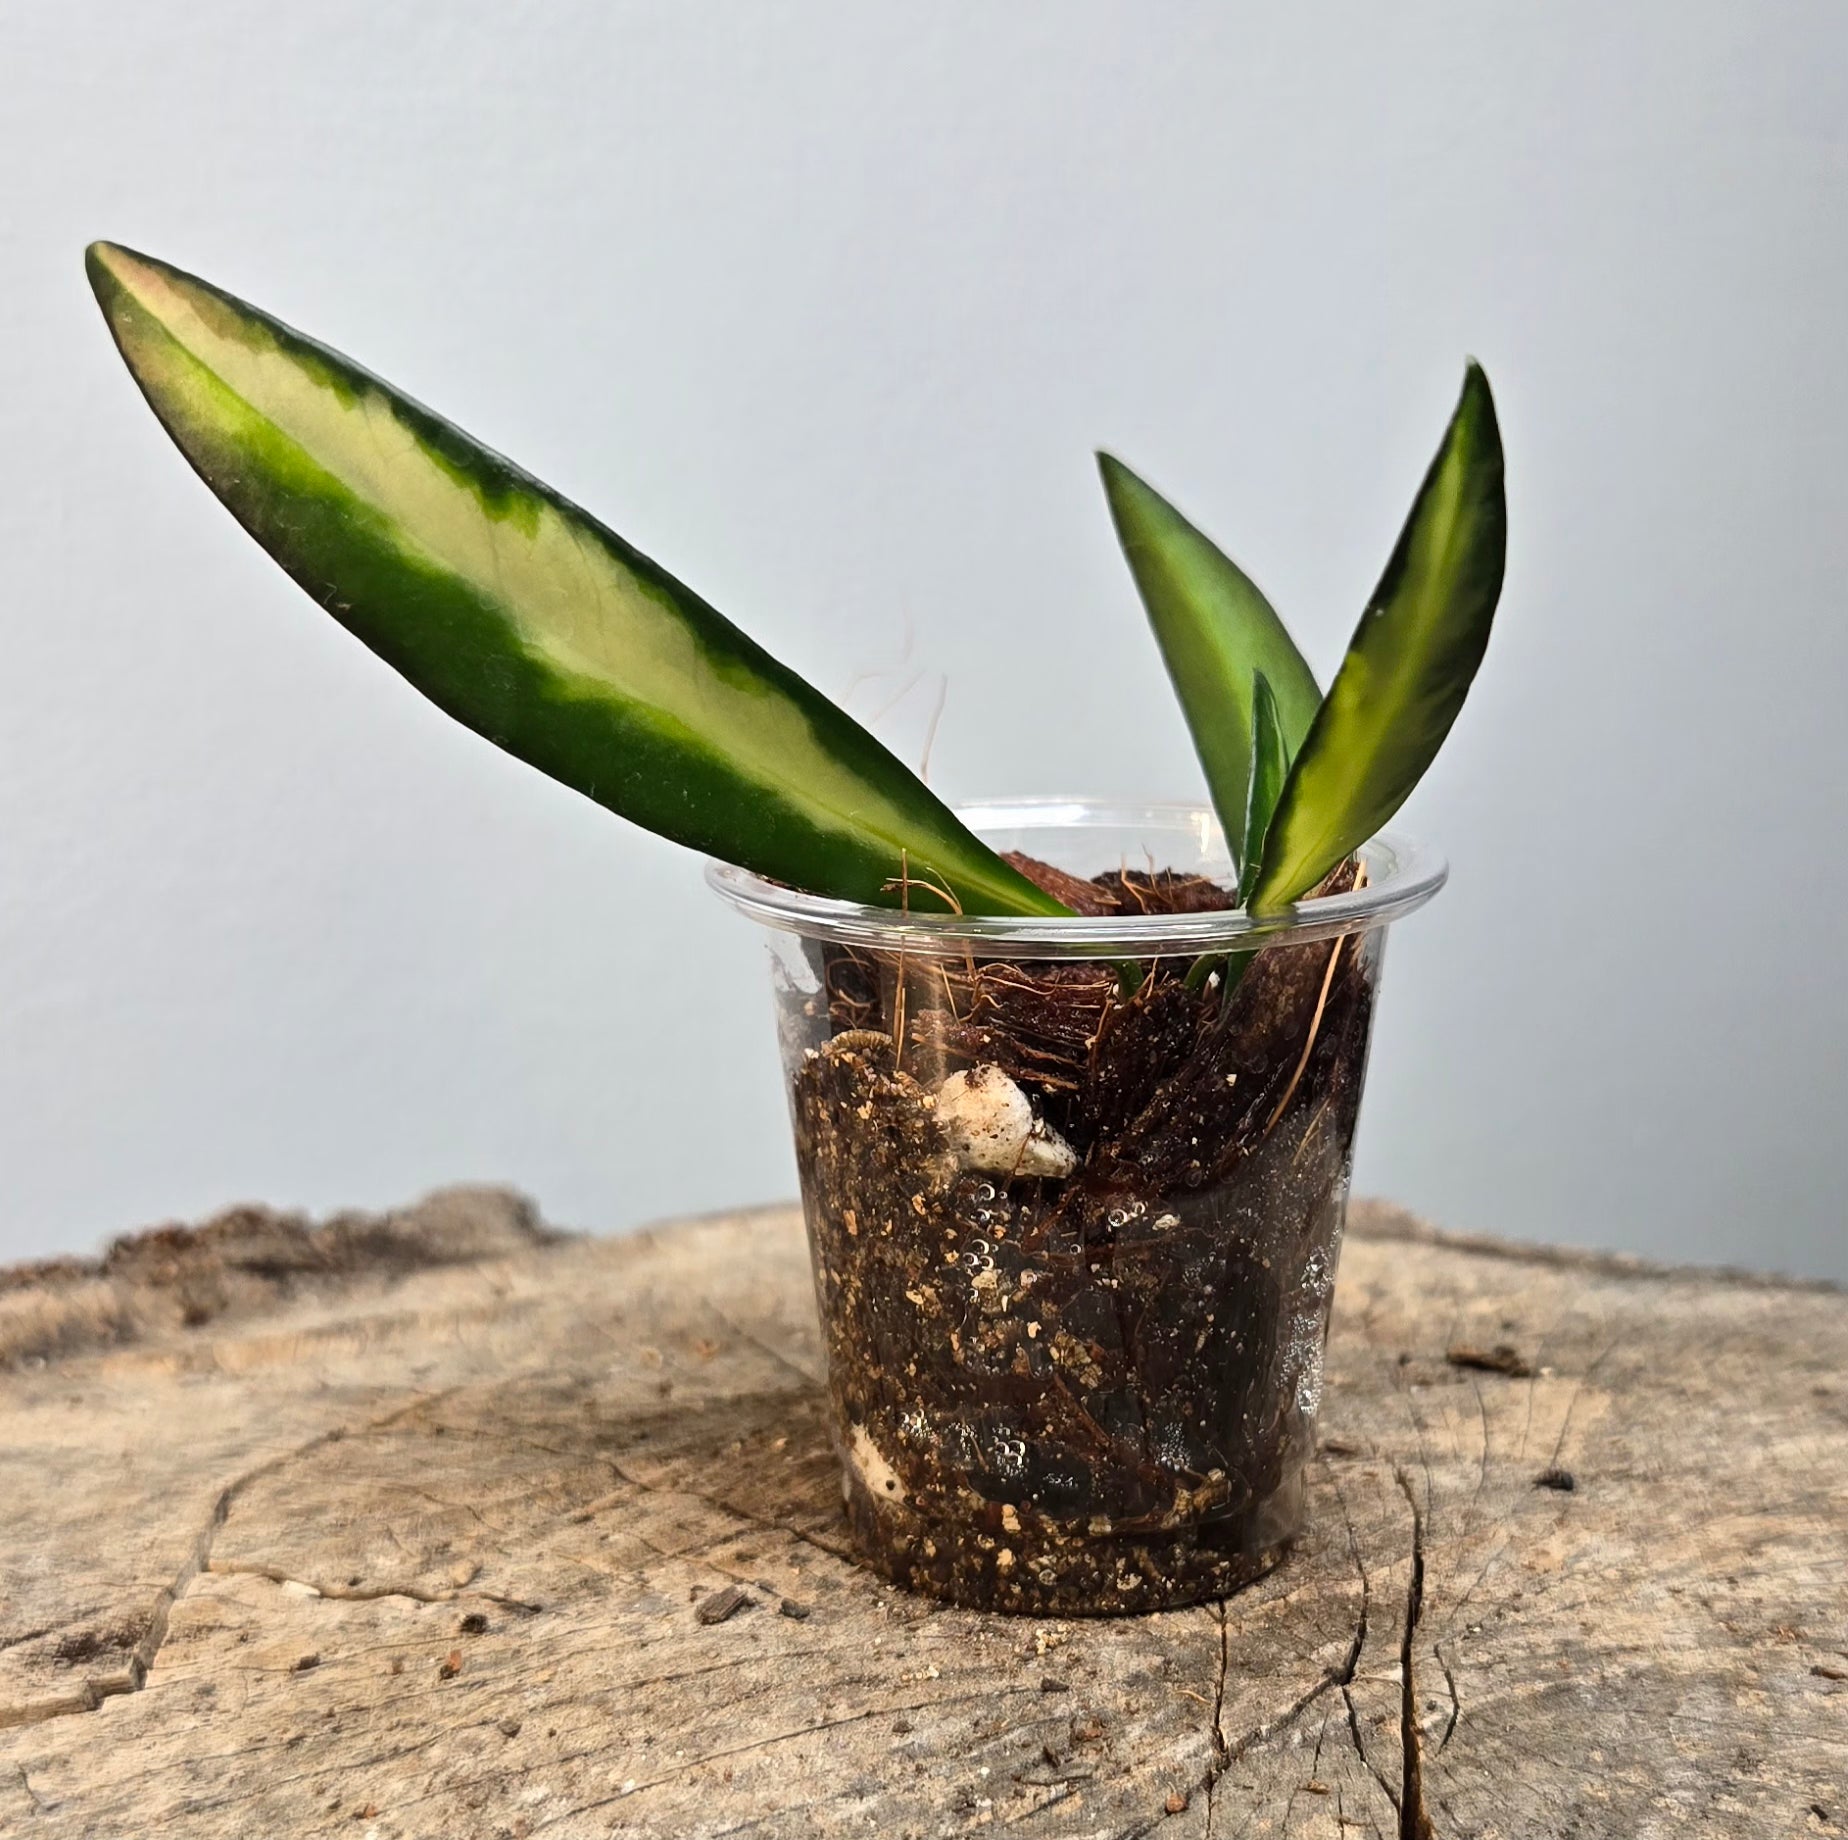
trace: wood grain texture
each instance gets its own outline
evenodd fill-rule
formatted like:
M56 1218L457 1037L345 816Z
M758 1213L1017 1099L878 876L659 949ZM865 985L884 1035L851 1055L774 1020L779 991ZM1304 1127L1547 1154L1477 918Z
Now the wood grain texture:
M946 1610L886 1589L848 1564L819 1405L816 1332L800 1221L783 1208L604 1241L550 1236L514 1197L460 1190L394 1216L313 1229L254 1209L0 1282L0 1833L54 1837L867 1835L1501 1837L1848 1834L1848 1298L1827 1290L1442 1240L1390 1208L1357 1206L1338 1291L1311 1536L1279 1572L1225 1605L1116 1622L1029 1623ZM1521 1374L1452 1362L1506 1346ZM746 1601L718 1622L712 1598L734 1584Z

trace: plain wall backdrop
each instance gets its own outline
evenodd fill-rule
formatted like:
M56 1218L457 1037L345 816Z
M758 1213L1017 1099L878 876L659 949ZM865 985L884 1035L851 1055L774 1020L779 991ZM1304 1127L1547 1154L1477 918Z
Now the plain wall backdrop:
M1510 457L1511 563L1495 643L1451 744L1399 822L1452 857L1452 887L1393 937L1357 1180L1458 1228L1848 1276L1843 1194L1848 626L1848 11L1839 0L1609 4L852 4L312 0L283 9L17 1L0 12L0 892L0 1258L43 1254L248 1197L300 1205L386 1204L463 1177L520 1183L561 1223L607 1230L794 1190L760 943L702 887L698 863L511 763L425 706L296 592L199 487L137 398L84 287L82 244L110 236L196 270L353 354L596 510L916 759L939 681L948 678L932 781L951 796L1033 791L1198 796L1200 775L1107 523L1090 451L1108 444L1195 514L1265 585L1325 680L1383 563L1473 352L1495 380Z

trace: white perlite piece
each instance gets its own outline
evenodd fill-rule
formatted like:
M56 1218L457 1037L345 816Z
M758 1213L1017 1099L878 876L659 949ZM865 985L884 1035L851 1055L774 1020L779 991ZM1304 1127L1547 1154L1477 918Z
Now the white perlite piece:
M850 1428L848 1460L870 1493L876 1498L904 1501L907 1491L898 1474L880 1451L863 1425L853 1424ZM847 1479L843 1475L843 1496L847 1495Z
M936 1093L936 1116L961 1167L1006 1176L1061 1178L1073 1172L1078 1160L1068 1143L1034 1115L1026 1093L998 1066L986 1063L950 1075Z

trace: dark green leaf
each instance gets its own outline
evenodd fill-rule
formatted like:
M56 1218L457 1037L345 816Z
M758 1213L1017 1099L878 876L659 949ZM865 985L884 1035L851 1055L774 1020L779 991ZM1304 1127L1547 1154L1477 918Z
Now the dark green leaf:
M1309 728L1321 697L1313 676L1267 599L1243 571L1163 498L1111 455L1099 454L1100 471L1117 533L1180 701L1230 846L1237 849L1244 835L1253 744L1252 676L1262 670L1274 692L1279 730L1292 753Z
M1254 715L1247 801L1239 860L1241 865L1240 888L1241 900L1247 899L1258 878L1266 836L1291 762L1276 701L1267 677L1261 670L1254 672L1252 702Z
M1492 395L1484 372L1472 361L1446 435L1334 683L1296 755L1270 825L1261 871L1248 901L1253 913L1276 911L1307 892L1391 818L1425 772L1459 713L1486 647L1504 573L1506 530L1502 450Z
M967 912L1050 914L1066 910L987 849L878 741L674 578L555 492L348 360L202 281L118 247L97 243L88 253L88 274L120 350L152 408L198 473L270 555L332 616L450 715L541 771L659 834L816 893L896 905L901 865L950 889Z

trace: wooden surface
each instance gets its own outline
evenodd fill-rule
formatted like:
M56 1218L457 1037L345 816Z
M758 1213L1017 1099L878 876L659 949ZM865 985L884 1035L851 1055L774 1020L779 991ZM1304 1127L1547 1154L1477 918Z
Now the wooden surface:
M822 1431L806 1252L794 1213L776 1209L613 1242L551 1237L509 1196L458 1191L397 1216L312 1231L255 1211L128 1245L100 1268L65 1265L0 1277L0 1832L36 1836L933 1835L992 1830L1026 1836L1753 1836L1848 1833L1848 1299L1831 1291L1440 1242L1391 1209L1358 1207L1341 1274L1311 1537L1281 1571L1228 1604L1132 1621L1034 1624L944 1610L880 1587L843 1559L836 1471ZM717 1623L713 1595L736 1583L745 1601Z

